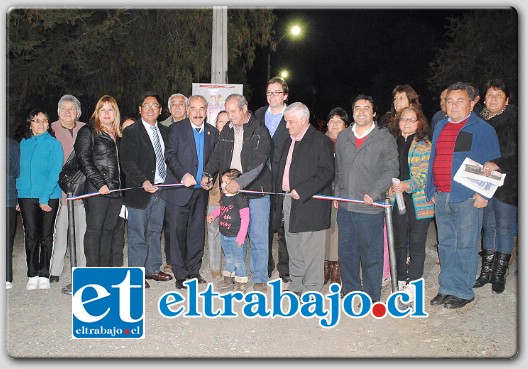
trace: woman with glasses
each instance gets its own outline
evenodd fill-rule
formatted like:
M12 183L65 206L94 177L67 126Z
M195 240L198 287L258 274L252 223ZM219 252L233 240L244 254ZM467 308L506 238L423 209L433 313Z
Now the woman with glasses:
M394 202L393 213L395 248L398 283L399 290L407 291L411 297L409 303L414 301L414 293L413 286L410 282L422 278L424 268L426 239L430 221L434 216L434 203L426 201L425 189L431 146L428 123L421 109L413 106L408 106L399 111L389 127L397 142L400 168L398 178L401 182L393 184L389 190L389 195L393 196L398 193L402 193L405 206L400 208L398 202Z
M121 136L120 114L116 100L112 96L104 95L99 99L90 120L90 124L83 126L79 131L74 146L79 168L86 177L84 193L98 193L98 195L84 199L86 212L86 230L84 240L84 248L87 267L111 267L111 255L113 234L123 202L121 192L109 192L121 188L119 159L118 149Z
M16 186L18 193L18 204L23 220L28 282L26 286L26 290L45 289L50 289L49 272L53 243L54 224L62 192L58 184L59 175L63 162L63 151L61 143L55 138L50 127L48 115L43 110L35 109L30 112L27 118L27 123L20 146L20 174L16 181Z

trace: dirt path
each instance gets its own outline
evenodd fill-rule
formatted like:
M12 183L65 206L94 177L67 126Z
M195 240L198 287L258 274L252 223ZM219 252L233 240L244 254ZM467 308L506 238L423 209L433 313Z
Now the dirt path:
M19 224L14 259L14 287L5 292L6 312L5 334L7 355L13 358L510 358L516 355L519 342L516 263L511 266L505 292L501 295L493 295L489 285L477 290L475 301L460 310L449 310L442 307L431 307L428 302L438 291L437 277L439 270L436 260L434 228L431 224L427 246L425 273L425 309L429 316L423 319L404 318L400 319L390 318L376 319L371 316L359 319L342 317L337 325L330 329L322 328L316 318L309 319L298 316L288 319L279 318L271 319L238 317L230 319L185 318L167 319L158 312L158 300L166 292L176 290L173 282L151 282L151 288L146 290L146 307L145 340L71 340L71 296L62 294L60 289L69 282L69 269L64 272L60 282L48 290L25 291L27 279L20 222ZM202 275L209 281L213 281L205 260ZM390 294L390 286L383 289L383 299ZM328 292L328 284L322 292Z

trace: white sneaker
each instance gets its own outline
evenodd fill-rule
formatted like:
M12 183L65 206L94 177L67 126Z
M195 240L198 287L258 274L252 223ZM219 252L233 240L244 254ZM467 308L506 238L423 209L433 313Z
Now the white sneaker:
M6 281L6 289L12 289L12 282Z
M26 289L29 290L34 290L38 288L39 282L39 277L37 276L33 277L30 277L28 280L28 284L27 282Z
M39 277L38 282L38 289L50 289L50 282L49 278L43 277Z

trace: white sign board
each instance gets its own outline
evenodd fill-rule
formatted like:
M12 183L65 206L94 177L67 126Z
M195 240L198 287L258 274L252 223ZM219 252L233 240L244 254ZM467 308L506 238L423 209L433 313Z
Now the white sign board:
M225 100L227 96L234 93L243 95L243 84L219 84L197 83L192 83L192 94L204 96L208 103L207 118L206 122L215 125L216 116L221 111L225 109Z

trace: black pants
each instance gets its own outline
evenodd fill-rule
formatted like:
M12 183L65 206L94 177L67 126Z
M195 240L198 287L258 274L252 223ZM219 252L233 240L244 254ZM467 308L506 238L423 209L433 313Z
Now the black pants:
M13 271L12 266L13 248L17 222L17 216L15 207L6 207L7 236L6 243L6 282L13 282Z
M169 214L170 234L170 261L172 265L172 270L176 279L184 279L193 274L199 274L201 268L205 242L205 220L207 197L208 193L202 189L194 189L193 193L188 203L183 206L178 206L169 202L165 203Z
M277 230L278 250L278 260L276 266L280 276L285 275L289 275L289 257L286 243L284 227L284 223L282 221L280 226ZM275 214L274 207L272 204L271 209L269 228L269 246L268 269L268 275L271 276L275 267L275 263L273 259L272 253L272 249L274 232L274 220Z
M395 205L392 213L394 226L395 249L398 279L400 281L420 279L423 275L425 256L425 248L428 230L431 219L425 219L417 220L414 205L411 194L404 193L404 198L406 209L406 213L402 215L399 214L397 203ZM407 266L407 256L411 258Z
M123 201L122 197L114 197L98 196L91 198L85 199L86 221L87 225L84 240L84 250L86 258L86 267L111 267L111 255L113 236L114 230L116 226Z
M110 258L110 266L115 267L119 267L123 266L124 254L125 236L124 238L125 228L125 219L119 216L116 225L114 229L113 237L111 245Z
M24 229L27 269L27 277L34 277L36 276L49 278L50 259L52 254L54 229L56 216L58 211L59 199L50 199L47 204L53 209L48 212L41 209L38 199L34 198L19 198L18 201L22 217Z
M170 257L170 229L169 216L168 211L166 206L166 211L165 211L163 227L164 235L164 246L165 258L166 264L170 265L171 264Z

